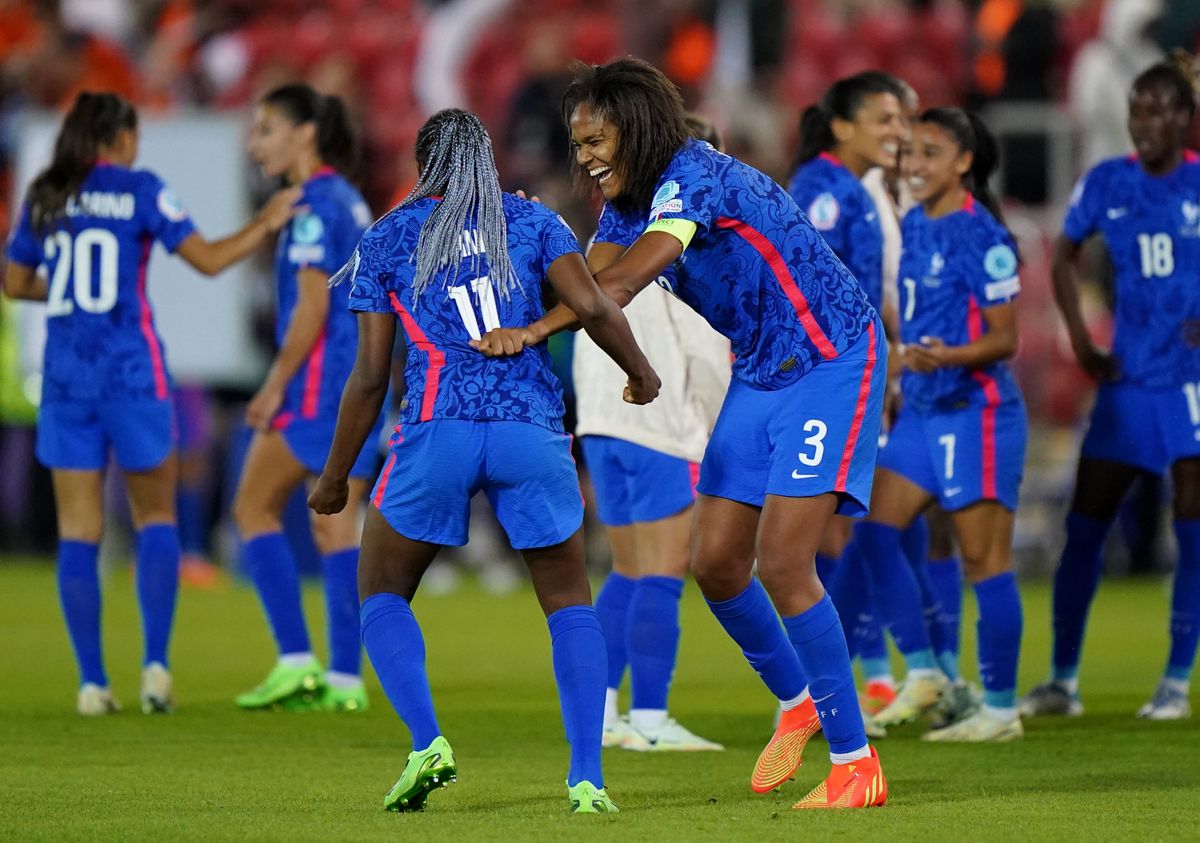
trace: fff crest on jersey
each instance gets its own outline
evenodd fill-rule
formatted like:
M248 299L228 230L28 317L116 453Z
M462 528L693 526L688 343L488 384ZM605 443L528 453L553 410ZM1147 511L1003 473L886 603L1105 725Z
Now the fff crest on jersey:
M1184 227L1181 231L1182 235L1190 237L1200 236L1200 203L1184 200L1181 205L1181 209L1185 223Z

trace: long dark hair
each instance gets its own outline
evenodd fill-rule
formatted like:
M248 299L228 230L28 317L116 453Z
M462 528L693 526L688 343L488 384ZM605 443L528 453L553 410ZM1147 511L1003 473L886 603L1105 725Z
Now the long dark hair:
M262 104L281 109L295 126L313 122L316 128L316 142L317 152L323 162L333 167L345 175L352 175L358 159L358 144L346 106L338 96L322 95L306 84L289 84L273 89L261 99Z
M972 153L973 159L970 168L963 178L963 185L1004 226L1004 220L998 200L991 191L988 182L999 165L999 146L995 137L983 121L975 114L956 107L938 107L924 111L917 119L918 123L937 125L949 133L955 140L960 150Z
M685 118L683 102L678 89L661 71L640 59L624 58L605 65L576 64L573 69L574 77L562 99L561 112L564 123L569 129L572 114L579 105L587 104L595 117L608 121L617 128L617 170L624 185L622 195L612 202L618 209L648 212L657 182L674 156L691 136ZM577 186L584 192L591 189L594 183L585 170L572 158L572 166Z
M56 140L51 163L32 182L27 195L34 230L44 231L64 215L68 200L78 193L83 183L97 162L100 147L113 144L121 130L136 130L138 121L136 112L130 103L116 94L81 92L64 119Z
M836 81L827 89L820 102L806 108L801 117L799 127L799 149L793 165L793 170L831 149L837 144L831 125L834 117L852 122L868 96L882 94L894 94L902 103L906 93L904 83L892 75L879 71L866 71Z

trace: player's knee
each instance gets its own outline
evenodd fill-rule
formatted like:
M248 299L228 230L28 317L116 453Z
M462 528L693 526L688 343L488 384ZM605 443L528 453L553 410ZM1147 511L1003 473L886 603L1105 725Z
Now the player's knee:
M59 537L64 540L97 544L101 541L103 529L103 516L99 513L60 513L59 520Z
M693 553L689 564L691 572L703 594L710 600L720 600L729 599L740 593L748 585L754 560L734 560L727 556L722 558L702 552Z

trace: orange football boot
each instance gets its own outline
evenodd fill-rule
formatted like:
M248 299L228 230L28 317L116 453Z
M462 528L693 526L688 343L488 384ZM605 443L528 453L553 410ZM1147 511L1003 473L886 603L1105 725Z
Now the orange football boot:
M863 709L872 715L877 713L891 703L896 697L896 690L892 684L882 681L871 681L866 684L864 691L860 696L860 703Z
M856 760L847 764L834 765L826 779L801 800L794 805L794 809L841 809L875 807L884 806L887 798L887 787L876 749L870 746L870 757Z
M777 788L794 775L802 762L802 754L808 740L820 730L821 726L812 698L808 697L798 706L782 713L780 721L772 737L756 761L750 782L753 792L766 793Z

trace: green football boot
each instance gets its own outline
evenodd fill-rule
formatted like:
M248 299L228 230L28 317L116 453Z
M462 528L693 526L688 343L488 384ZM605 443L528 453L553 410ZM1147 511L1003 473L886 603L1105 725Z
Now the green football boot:
M315 658L303 665L292 667L278 662L263 682L253 689L237 696L235 701L238 706L245 709L260 709L269 708L295 697L317 699L321 690L325 685L323 668Z
M369 701L364 684L360 682L357 686L350 688L340 688L327 684L321 694L320 703L322 710L340 712L365 712L369 707Z
M411 752L401 776L384 798L385 810L396 812L424 811L429 793L438 788L443 788L457 779L457 768L451 747L445 737L439 736L424 750Z
M572 787L568 785L568 795L572 813L619 813L619 808L611 801L604 788L597 788L591 783L585 780Z

